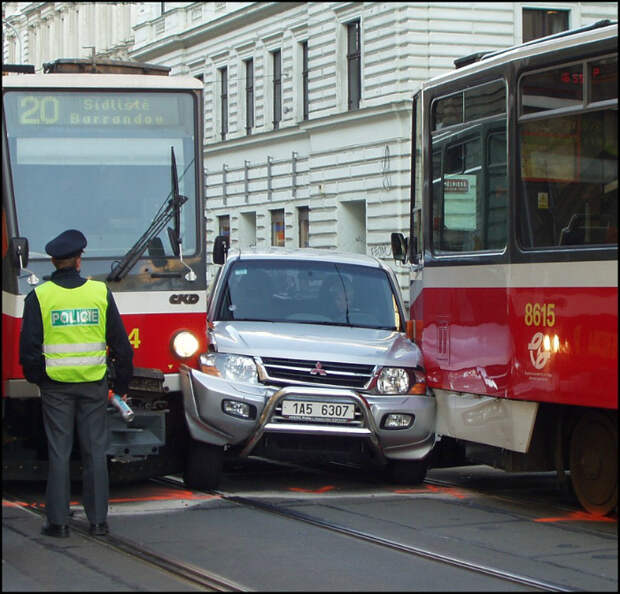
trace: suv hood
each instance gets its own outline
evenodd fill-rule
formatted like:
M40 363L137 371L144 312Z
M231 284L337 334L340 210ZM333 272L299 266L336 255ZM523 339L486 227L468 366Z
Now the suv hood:
M270 357L342 362L361 364L415 367L422 366L422 357L418 347L409 340L405 334L397 331L343 326L272 322L230 322L220 321L214 323L214 328L211 332L210 341L215 344L217 352Z

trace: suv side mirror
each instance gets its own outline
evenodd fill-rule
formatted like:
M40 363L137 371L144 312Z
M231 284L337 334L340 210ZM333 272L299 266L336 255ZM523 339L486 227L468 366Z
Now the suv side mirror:
M221 235L216 237L214 241L213 252L213 263L223 265L226 260L227 253L229 248L229 237L227 236Z

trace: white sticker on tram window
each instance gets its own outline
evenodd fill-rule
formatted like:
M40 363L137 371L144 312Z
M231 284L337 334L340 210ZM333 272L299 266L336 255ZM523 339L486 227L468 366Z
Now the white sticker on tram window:
M476 211L477 191L477 175L451 174L446 174L443 181L444 189L444 223L445 227L453 230L458 230L471 231L477 229L477 215Z
M234 275L237 276L247 275L247 269L243 269L236 268L234 271Z

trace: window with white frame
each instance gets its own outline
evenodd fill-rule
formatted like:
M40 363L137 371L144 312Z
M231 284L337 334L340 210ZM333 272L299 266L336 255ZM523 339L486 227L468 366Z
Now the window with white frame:
M360 23L359 19L346 24L347 32L347 70L348 92L348 110L355 110L359 108L361 93L361 44Z
M284 209L271 210L271 245L282 247L285 245L285 230Z
M308 41L304 41L300 43L301 49L301 58L302 98L302 120L309 120L309 103L308 80L309 75L308 64Z
M281 69L281 52L279 49L272 52L273 68L272 67L273 77L273 86L272 90L273 94L273 128L278 130L282 115L282 92Z
M309 247L309 207L306 206L297 208L298 216L298 233L299 247Z
M254 123L254 60L251 58L244 61L245 71L245 104L246 126L246 134L250 136Z
M569 29L569 11L555 8L551 9L539 8L523 8L522 18L523 38L523 42L529 41L563 31Z
M230 237L230 215L224 215L222 216L218 216L218 234L223 236Z
M228 129L228 71L227 67L218 68L218 76L220 85L220 129L221 139L225 140Z

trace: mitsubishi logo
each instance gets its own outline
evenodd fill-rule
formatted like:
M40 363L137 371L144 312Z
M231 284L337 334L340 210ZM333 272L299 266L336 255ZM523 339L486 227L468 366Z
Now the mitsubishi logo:
M322 367L321 363L317 361L315 368L313 368L310 372L311 375L319 375L323 376L327 375L327 373Z

